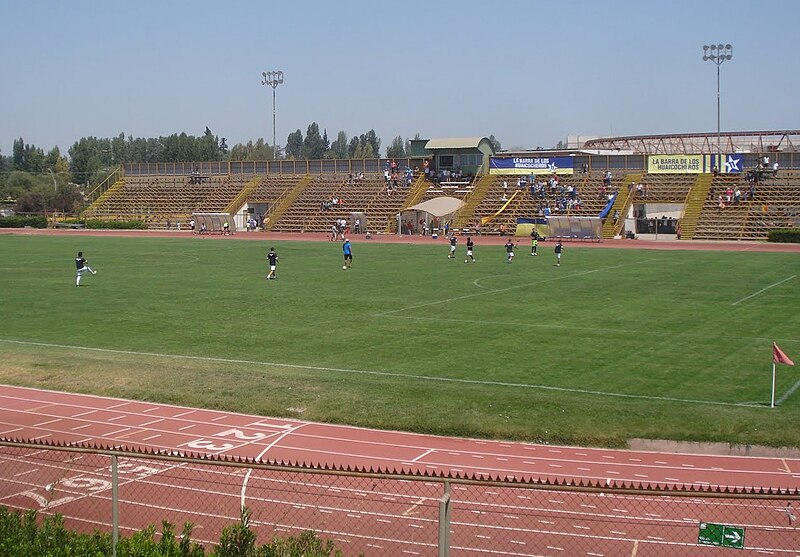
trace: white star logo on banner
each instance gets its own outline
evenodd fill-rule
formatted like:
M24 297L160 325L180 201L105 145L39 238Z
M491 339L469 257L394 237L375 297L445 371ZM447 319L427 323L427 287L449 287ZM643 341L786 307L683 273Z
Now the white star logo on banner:
M729 155L725 164L727 174L728 173L742 171L739 167L740 161L741 163L741 158L735 158Z

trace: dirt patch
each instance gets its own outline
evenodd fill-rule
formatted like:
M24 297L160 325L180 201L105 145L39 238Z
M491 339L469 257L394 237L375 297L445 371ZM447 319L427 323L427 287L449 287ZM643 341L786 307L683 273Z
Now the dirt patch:
M718 442L696 442L661 440L642 439L631 439L628 443L628 449L632 450L665 453L673 453L709 455L746 456L781 458L800 458L800 448L788 447L770 447L758 445L735 444Z

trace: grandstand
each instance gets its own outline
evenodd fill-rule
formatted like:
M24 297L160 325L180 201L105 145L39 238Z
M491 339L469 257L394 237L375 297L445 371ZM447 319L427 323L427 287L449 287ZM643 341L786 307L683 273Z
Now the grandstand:
M192 173L195 163L128 165L84 213L84 218L139 220L156 229L188 221L195 212L229 213L240 228L250 216L265 216L265 229L286 232L327 232L336 219L352 220L352 213L364 213L368 230L373 233L396 233L397 215L406 207L438 197L454 197L466 202L450 224L459 231L475 230L476 224L483 220L482 233L514 232L518 218L539 218L547 212L554 216L598 216L608 203L610 194L618 193L602 233L605 239L633 231L633 218L638 215L657 216L669 212L680 225L680 239L727 240L764 240L772 229L797 226L800 201L800 161L794 152L771 151L764 153L735 154L737 161L727 173L716 170L717 155L688 156L704 167L682 172L678 170L654 170L648 158L678 155L616 154L590 154L580 151L570 154L568 172L558 173L558 185L552 186L547 168L528 171L501 171L458 180L429 181L418 175L409 189L404 184L389 195L381 169L386 163L385 159L358 161L285 161L278 163L203 163L199 181ZM750 192L746 176L759 168L762 155L770 155L781 167L776 177L762 169L753 195L719 205L719 194L729 188ZM532 173L543 187L532 192L528 179ZM611 187L604 186L603 177L607 170L615 175ZM418 160L406 159L401 166L419 167ZM517 178L522 175L526 178L516 196ZM366 170L361 180L352 178L356 170ZM504 193L503 181L509 185Z

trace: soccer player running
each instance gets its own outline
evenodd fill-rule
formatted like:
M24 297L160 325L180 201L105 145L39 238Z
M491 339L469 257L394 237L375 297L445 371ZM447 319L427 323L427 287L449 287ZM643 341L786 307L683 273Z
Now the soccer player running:
M352 263L353 256L352 255L352 248L349 239L345 239L342 249L343 249L344 262L343 267L344 270L349 269Z
M473 254L474 243L471 238L472 237L468 237L466 243L466 254L468 259L464 259L466 264L470 259L474 264L475 260Z
M514 245L513 241L511 237L509 237L505 245L506 252L507 256L506 262L510 264L513 262L514 252Z
M88 272L95 276L96 271L92 270L88 265L88 261L84 258L82 253L83 252L79 251L75 259L76 267L77 271L76 278L76 287L79 287L80 285L82 275Z
M454 233L450 238L449 240L450 246L450 251L448 257L449 258L455 258L456 256L456 251L457 239Z
M561 240L559 240L556 245L554 249L554 252L556 256L557 261L556 266L560 266L560 261L563 250L563 246Z
M539 237L538 233L534 228L531 233L531 256L538 256L537 250Z
M277 279L276 272L276 268L278 260L278 257L275 251L274 247L271 247L269 252L267 253L266 258L269 263L269 272L267 276L266 275L267 280Z

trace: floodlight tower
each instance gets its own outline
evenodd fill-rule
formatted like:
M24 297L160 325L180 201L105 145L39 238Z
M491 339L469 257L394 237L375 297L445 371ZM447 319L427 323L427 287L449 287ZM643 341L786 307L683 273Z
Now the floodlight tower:
M719 160L721 153L720 111L720 66L727 60L732 60L732 44L703 45L703 61L712 61L717 67L717 136L718 142L717 147ZM718 165L721 161L718 161Z
M283 71L271 71L269 72L262 72L262 85L268 85L272 87L273 91L273 161L276 157L277 146L276 143L276 87L284 82Z

